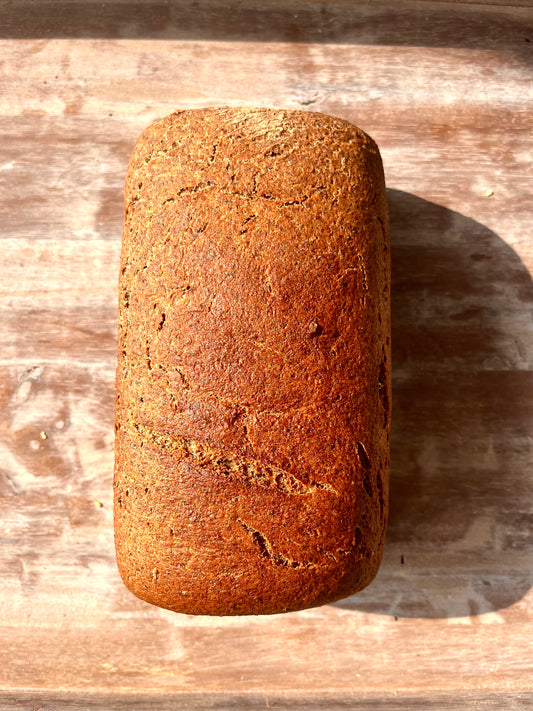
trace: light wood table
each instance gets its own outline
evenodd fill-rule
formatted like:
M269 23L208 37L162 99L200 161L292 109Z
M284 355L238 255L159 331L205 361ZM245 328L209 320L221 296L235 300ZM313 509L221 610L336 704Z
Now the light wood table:
M533 703L532 634L532 499L533 349L532 308L533 6L526 2L330 2L289 0L94 2L20 0L0 3L0 336L0 709L524 709ZM376 580L366 591L333 605L274 617L194 618L161 610L137 600L123 587L115 567L112 530L113 425L117 279L125 167L138 133L153 120L176 109L213 105L246 105L300 108L342 116L368 131L381 146L389 189L393 264L393 410L391 512L384 562Z

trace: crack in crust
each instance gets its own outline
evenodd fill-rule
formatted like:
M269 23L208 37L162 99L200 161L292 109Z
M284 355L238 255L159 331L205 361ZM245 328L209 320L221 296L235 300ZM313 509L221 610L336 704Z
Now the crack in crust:
M237 519L240 524L251 537L253 542L259 549L261 557L267 559L275 565L277 565L293 569L304 568L317 568L317 564L310 561L299 561L288 558L281 553L276 551L271 543L266 536L250 526L240 519Z
M282 199L264 192L258 192L256 183L257 179L257 175L253 175L254 182L251 192L246 192L230 189L226 186L211 180L201 181L193 185L184 186L176 190L175 194L165 199L161 202L161 206L171 205L178 201L180 197L197 193L208 191L215 189L218 195L227 195L231 197L238 197L252 201L263 200L268 200L273 201L281 208L286 207L303 205L310 199L324 190L324 186L318 186L308 194L306 194L296 199L283 201ZM134 196L129 200L126 212L129 215L129 211L134 204L139 201L140 197Z
M267 489L275 489L283 493L298 495L309 495L322 490L338 495L335 489L327 483L317 482L304 483L289 472L251 458L242 458L235 455L215 449L189 438L181 437L158 431L137 423L133 427L137 434L145 440L163 450L172 453L179 459L190 459L198 466L226 476L230 479L260 486Z
M282 566L291 569L310 569L330 566L338 561L334 554L328 551L320 551L321 555L331 560L323 562L300 561L289 558L275 548L274 546L265 535L242 520L238 517L237 521L251 537L254 544L258 547L259 551L260 557L267 559L274 565ZM345 556L352 554L357 547L356 544L348 549L337 549L336 553Z

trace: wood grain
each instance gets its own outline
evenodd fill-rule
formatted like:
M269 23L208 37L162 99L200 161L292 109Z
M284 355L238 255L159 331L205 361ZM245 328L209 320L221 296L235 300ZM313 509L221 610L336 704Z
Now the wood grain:
M532 9L526 3L473 4L456 2L376 3L255 1L182 3L37 3L28 0L3 7L0 50L0 264L0 707L5 709L238 708L367 709L526 708L533 703L531 625L533 602L531 439L533 419L532 243L530 230L533 86ZM359 595L319 609L271 617L224 619L181 616L143 604L122 587L114 561L111 517L117 276L122 216L122 187L127 160L138 134L149 122L177 108L219 104L282 106L337 114L367 129L381 147L389 189L393 267L393 410L391 512L384 562L376 581Z
M7 3L0 31L0 38L108 38L222 41L250 40L255 42L344 43L387 45L465 47L514 46L513 34L523 39L523 20L530 20L531 3L526 0L490 0L484 3L456 0L401 0L395 3L385 0L354 4L351 0L247 0L239 2L224 0L197 0L193 2L161 0L129 0L87 1L81 4L74 0L49 0L44 11L40 0L19 0Z

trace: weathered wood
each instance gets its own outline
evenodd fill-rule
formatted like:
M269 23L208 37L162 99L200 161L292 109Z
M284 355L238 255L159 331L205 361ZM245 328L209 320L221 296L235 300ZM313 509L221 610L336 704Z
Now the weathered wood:
M416 711L456 710L458 706L457 696L449 694L434 694L429 698L424 696L392 694L388 697L369 695L342 696L326 692L318 695L286 693L282 694L262 693L258 694L184 693L167 694L158 692L137 694L84 693L73 694L64 692L30 694L25 692L19 695L0 695L0 702L4 710L36 711L50 711L58 709L62 711L119 711L126 708L132 711L144 711L148 708L156 708L160 711L175 711L205 709L240 711L250 711L274 709L278 711L383 711L403 711L407 708ZM466 693L460 695L460 708L465 710L488 709L511 711L521 711L530 707L533 695L528 693Z
M0 708L291 708L366 709L525 708L532 702L532 554L531 435L533 420L532 244L530 237L532 133L532 9L523 3L473 4L454 2L378 3L312 2L307 0L181 3L35 3L6 3L2 17L0 123L0 587ZM142 127L174 109L217 104L282 106L322 111L345 117L372 133L382 150L389 189L393 267L393 408L391 514L384 561L376 581L358 596L318 609L267 618L206 619L181 616L143 604L124 589L114 565L111 502L117 278L122 216L122 185L128 156Z
M75 0L48 0L44 12L41 0L18 0L7 4L0 29L0 38L92 38L167 39L214 41L305 42L314 43L351 42L364 44L421 46L486 47L487 43L501 46L511 39L505 30L519 29L519 20L530 19L531 4L526 0L488 0L481 9L475 0L403 0L393 3L388 0L376 0L353 7L353 0L247 0L238 3L225 0L198 0L194 2L161 0L129 0L109 0L105 3L90 0L81 5Z

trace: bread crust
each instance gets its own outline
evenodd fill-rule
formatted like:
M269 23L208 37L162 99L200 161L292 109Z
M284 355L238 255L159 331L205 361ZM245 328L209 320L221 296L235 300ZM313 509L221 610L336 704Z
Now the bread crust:
M315 606L343 598L365 587L376 575L381 559L387 518L390 404L390 257L386 196L381 158L373 139L346 121L317 113L284 110L219 108L175 112L146 129L136 144L127 172L119 299L114 516L118 568L127 587L141 599L178 612L215 615L271 614Z

